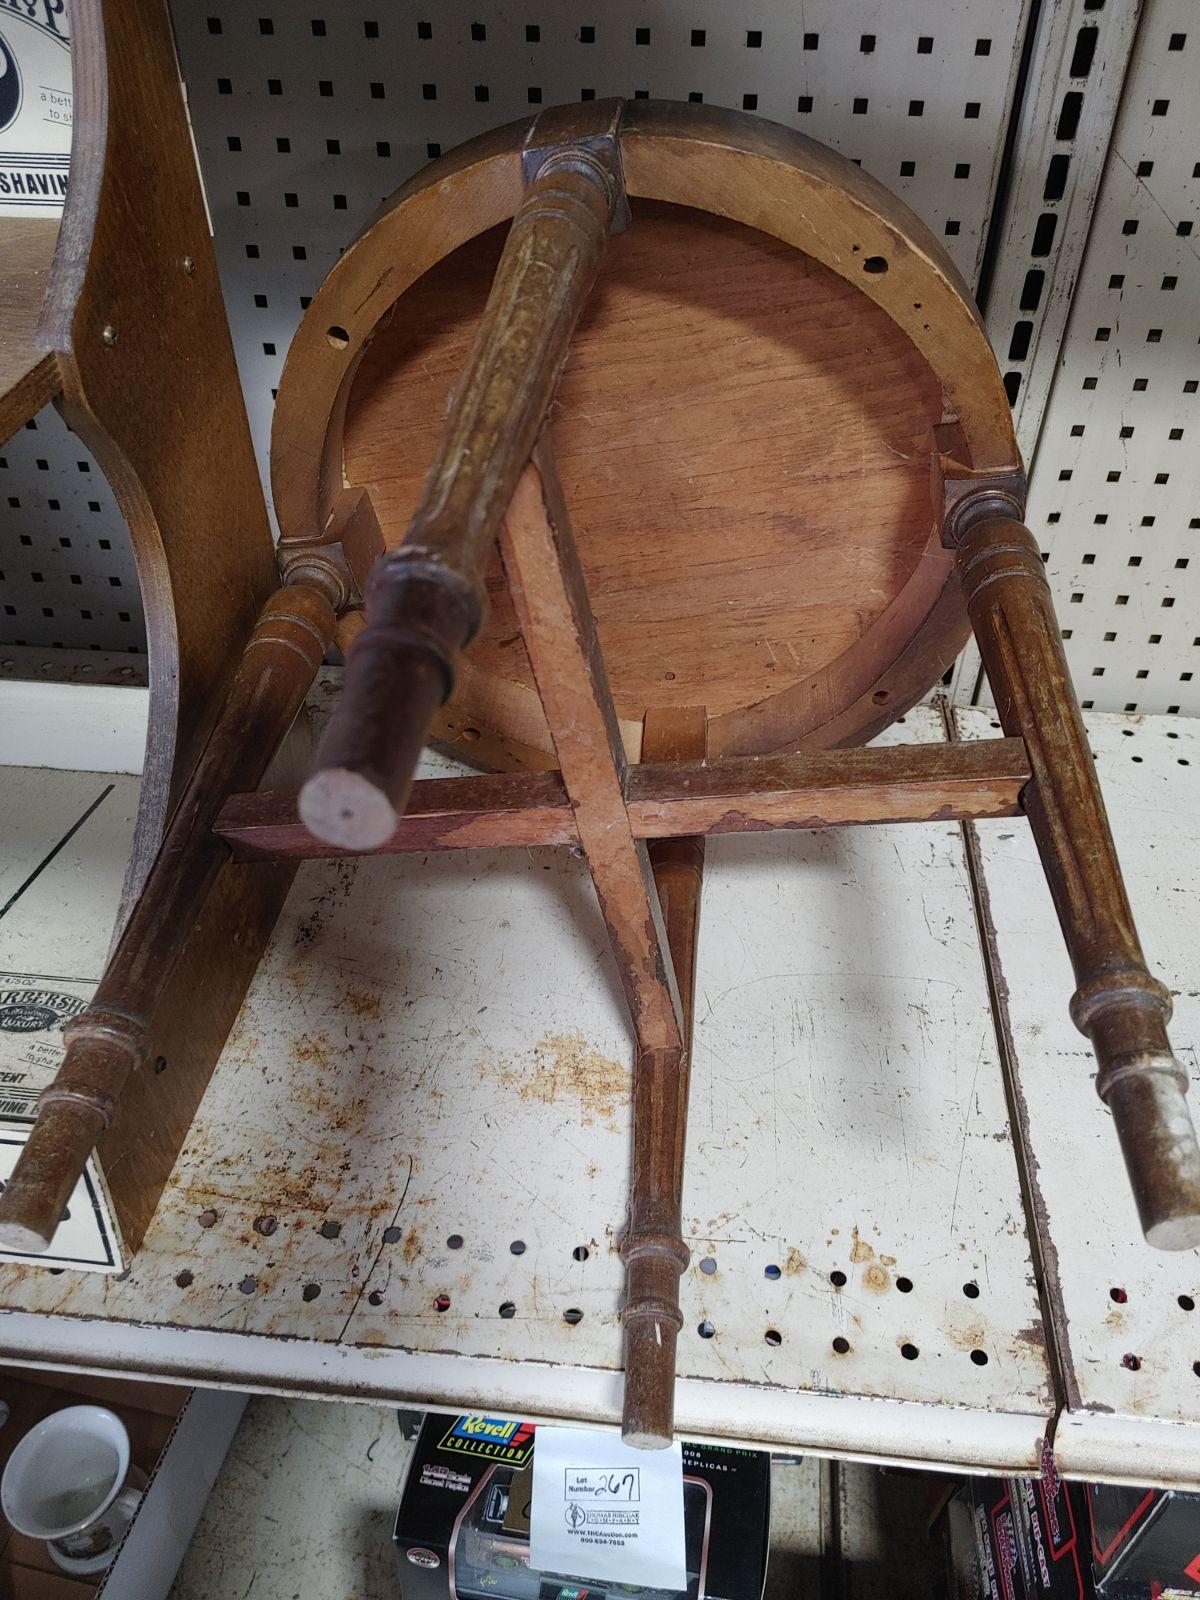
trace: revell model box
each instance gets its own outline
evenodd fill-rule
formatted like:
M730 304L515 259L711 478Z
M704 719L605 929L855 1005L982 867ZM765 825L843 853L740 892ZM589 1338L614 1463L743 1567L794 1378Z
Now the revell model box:
M584 1574L544 1574L529 1565L529 1521L536 1428L529 1423L474 1413L459 1417L428 1413L421 1428L399 1508L394 1534L404 1600L640 1600L655 1600L665 1592L592 1581ZM768 1454L683 1442L685 1542L689 1580L686 1600L761 1600L765 1581L770 1529L770 1459Z
M1094 1590L1085 1540L1078 1526L1074 1499L1058 1475L1048 1448L1043 1451L1042 1472L1037 1478L970 1479L953 1495L946 1512L948 1587L953 1600L1093 1600Z
M950 1595L959 1600L1157 1600L1162 1596L1200 1595L1200 1495L1114 1485L1062 1484L1046 1448L1040 1477L1033 1479L974 1479L961 1486L949 1504L946 1522Z
M1116 1485L1073 1485L1080 1503L1079 1514L1081 1533L1086 1537L1097 1596L1104 1600L1156 1600L1159 1595L1200 1595L1200 1495Z

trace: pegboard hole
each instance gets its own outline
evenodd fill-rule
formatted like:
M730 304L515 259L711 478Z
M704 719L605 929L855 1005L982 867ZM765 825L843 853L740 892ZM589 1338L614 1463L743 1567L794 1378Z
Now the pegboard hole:
M503 1319L512 1319L516 1313L516 1307L514 1303L510 1301L505 1301L499 1306L498 1311L499 1316Z
M904 1276L896 1277L895 1286L898 1291L906 1294L912 1292L913 1284L911 1280Z
M703 1320L698 1324L697 1331L698 1335L703 1339L711 1339L715 1334L716 1330L714 1325L711 1321Z
M373 1307L378 1307L384 1302L384 1293L377 1289L372 1291L368 1295L368 1303Z
M393 1226L385 1228L382 1235L382 1239L385 1244L393 1244L399 1242L402 1236L402 1231L399 1227Z
M191 1270L185 1268L178 1273L175 1278L175 1282L179 1288L186 1288L191 1286L194 1281L194 1275Z
M575 1326L583 1320L583 1311L576 1307L570 1307L563 1311L563 1319L568 1325Z
M1114 1286L1109 1290L1110 1299L1117 1304L1123 1304L1127 1302L1128 1297L1126 1291L1120 1287Z
M458 1250L462 1248L464 1243L463 1236L454 1232L446 1238L446 1247L451 1250Z
M315 1283L307 1283L302 1290L302 1300L306 1302L311 1302L316 1300L321 1294L321 1289L319 1285Z
M447 1311L451 1305L451 1299L448 1294L442 1293L435 1297L434 1302L434 1310L440 1314Z
M327 1221L323 1223L318 1231L321 1237L328 1240L332 1240L338 1238L341 1232L341 1224L334 1221Z
M970 1353L970 1359L972 1363L978 1366L984 1366L988 1364L989 1358L986 1352L981 1349L973 1349Z
M849 1352L851 1347L849 1341L843 1336L837 1336L832 1341L832 1349L839 1354L845 1354Z
M890 691L883 689L878 689L872 695L873 704L884 705L890 700Z
M847 1280L845 1273L839 1270L835 1270L830 1273L829 1278L830 1283L835 1287L839 1288L844 1286Z
M1195 1302L1193 1298L1186 1294L1182 1294L1177 1297L1177 1302L1180 1308L1187 1312L1193 1311L1195 1307Z
M573 1259L577 1262L583 1262L589 1259L590 1251L588 1247L584 1245L578 1245L572 1252Z
M510 1244L510 1252L517 1257L525 1253L527 1246L523 1240L517 1239Z
M1136 1372L1140 1370L1142 1363L1140 1357L1132 1353L1126 1353L1122 1358L1121 1365L1128 1370Z
M870 256L865 259L862 264L863 271L869 274L875 275L886 274L889 265L885 257L879 256Z
M700 1260L699 1265L700 1270L707 1275L713 1275L717 1270L717 1261L709 1255Z
M254 1276L248 1275L241 1280L238 1287L241 1292L246 1295L251 1295L257 1290L257 1281Z
M349 344L349 334L344 328L338 325L332 325L327 329L326 336L331 347L341 350L347 348Z
M781 1268L776 1264L769 1264L764 1269L764 1275L768 1280L775 1281L779 1280L782 1275Z
M903 1358L907 1360L916 1360L919 1356L919 1348L910 1342L905 1342L900 1347L900 1352Z
M779 1347L782 1343L782 1336L776 1329L767 1329L764 1335L765 1342L772 1347Z

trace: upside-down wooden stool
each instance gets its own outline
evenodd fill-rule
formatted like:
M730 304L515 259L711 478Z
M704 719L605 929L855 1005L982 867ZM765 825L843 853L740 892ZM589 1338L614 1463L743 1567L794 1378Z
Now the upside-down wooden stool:
M462 146L401 191L334 268L296 333L279 392L272 458L283 586L266 608L230 701L90 1010L70 1025L67 1058L0 1208L0 1240L43 1246L125 1079L143 1065L155 1005L214 871L213 831L243 861L483 846L562 844L582 849L591 869L635 1033L633 1182L625 1234L625 1436L646 1447L670 1440L679 1276L686 1264L681 1198L695 947L705 834L865 822L1029 816L1078 978L1072 1016L1092 1041L1147 1239L1165 1249L1200 1243L1200 1157L1166 1030L1171 1002L1141 956L1035 541L1022 523L1024 482L1004 390L981 326L955 269L918 219L859 169L802 137L746 116L687 106L608 102L559 109ZM988 743L858 749L936 683L967 638L969 613L1008 737ZM252 791L331 640L340 614L346 683L312 776L298 797ZM414 767L431 734L497 773L413 783Z

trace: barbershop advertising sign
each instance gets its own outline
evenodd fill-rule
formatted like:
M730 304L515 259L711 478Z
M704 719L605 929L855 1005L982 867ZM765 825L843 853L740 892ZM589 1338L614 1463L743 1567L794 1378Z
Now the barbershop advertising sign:
M72 125L72 85L67 0L0 0L0 217L52 218L61 215L68 178Z

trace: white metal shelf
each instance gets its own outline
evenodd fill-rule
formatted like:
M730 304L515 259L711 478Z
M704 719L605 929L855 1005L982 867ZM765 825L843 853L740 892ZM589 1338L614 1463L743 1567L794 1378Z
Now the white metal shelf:
M981 945L962 832L952 824L714 839L706 876L685 1224L694 1259L683 1280L678 1421L685 1434L854 1457L1003 1471L1032 1467L1049 1428L1060 1469L1075 1476L1200 1486L1200 1269L1195 1252L1169 1256L1144 1246L1088 1048L1066 1018L1072 979L1027 826L1017 820L977 825L985 939ZM628 1176L628 1034L583 865L564 852L532 851L305 865L141 1253L124 1279L0 1268L0 1350L6 1358L271 1390L612 1421L619 1411L618 1232ZM1200 993L1190 911L1200 870L1200 733L1189 719L1091 715L1089 726L1147 953L1176 995L1175 1047L1199 1081ZM86 983L99 973L118 893L136 779L6 770L16 883L110 783L112 791L0 923L0 970ZM936 713L920 708L890 738L939 738ZM988 712L958 711L961 737L992 736ZM1005 1003L997 1037L986 994L985 958ZM1007 1058L1019 1137L1013 1146L1000 1056ZM1035 1201L1030 1245L1018 1163Z
M1143 1246L1110 1117L1094 1091L1095 1063L1086 1041L1075 1031L1060 1000L1074 985L1031 837L1026 828L990 825L978 831L1000 980L1009 998L1004 1023L1044 1258L1045 1302L1063 1380L1063 1413L1055 1434L1055 1457L1062 1472L1148 1483L1200 1483L1200 1253L1155 1251ZM1148 962L1174 996L1173 1045L1190 1073L1192 1116L1200 1115L1200 955L1196 940L1196 896L1200 873L1200 733L1194 718L1090 715L1087 720L1129 893ZM956 712L964 737L995 736L988 715L980 710Z
M123 1280L22 1268L0 1269L0 1347L7 1356L318 1395L370 1396L610 1421L619 1413L621 1267L613 1244L627 1202L630 1038L584 864L565 852L532 851L305 865L144 1246ZM1032 1466L1054 1409L961 833L949 824L714 840L706 872L685 1224L694 1260L683 1281L678 1424L683 1433L854 1456L1009 1469ZM26 971L96 973L105 935L76 955L81 927L111 920L122 864L111 830L101 848L103 805L7 919L27 941ZM936 712L914 712L892 737L939 738ZM39 807L25 804L26 828L40 827ZM11 941L2 965L20 969Z

